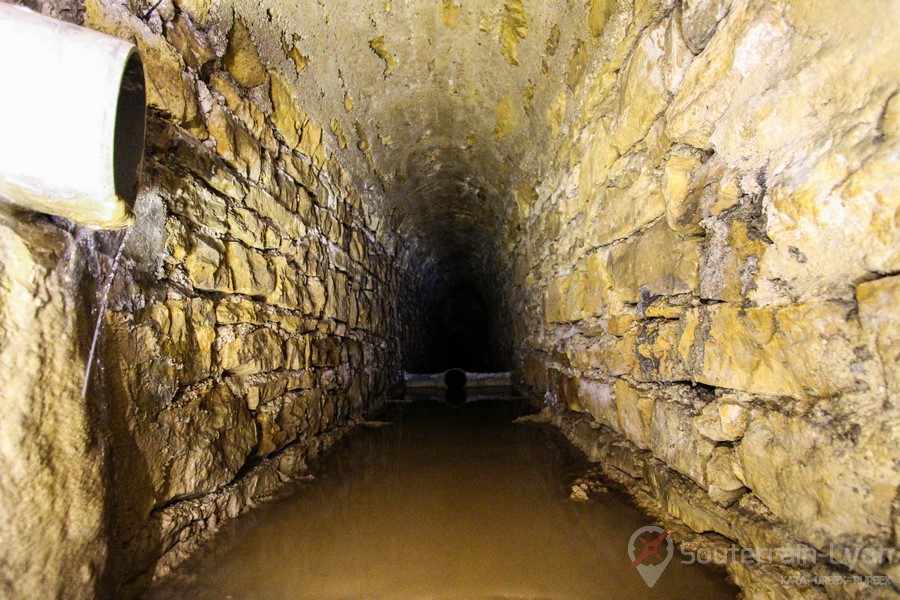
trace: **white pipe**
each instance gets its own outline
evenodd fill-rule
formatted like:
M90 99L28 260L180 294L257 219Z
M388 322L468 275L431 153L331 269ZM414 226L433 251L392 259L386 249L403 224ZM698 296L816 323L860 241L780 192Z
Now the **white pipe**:
M81 224L113 229L130 225L143 153L146 118L144 73L139 55L132 44L104 34L46 17L25 8L0 2L0 196L18 205L67 218Z

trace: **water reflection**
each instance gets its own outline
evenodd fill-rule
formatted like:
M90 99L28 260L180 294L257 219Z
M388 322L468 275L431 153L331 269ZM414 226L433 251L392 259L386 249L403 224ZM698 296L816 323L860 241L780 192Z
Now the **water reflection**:
M736 589L725 583L722 571L672 562L651 590L631 568L626 546L633 531L652 522L623 497L611 492L593 502L579 503L568 499L573 480L588 467L554 429L511 422L530 409L513 401L470 401L456 408L441 402L425 401L389 406L380 417L390 425L360 428L314 467L316 480L296 485L289 497L268 503L228 525L213 545L150 598L270 600L313 598L564 598L721 599L735 596Z

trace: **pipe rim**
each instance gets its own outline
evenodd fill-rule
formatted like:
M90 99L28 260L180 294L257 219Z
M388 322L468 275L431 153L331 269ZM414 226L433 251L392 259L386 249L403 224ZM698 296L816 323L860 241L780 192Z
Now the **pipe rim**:
M444 374L444 382L447 387L451 389L461 389L465 388L468 378L466 373L464 370L457 368L448 369Z

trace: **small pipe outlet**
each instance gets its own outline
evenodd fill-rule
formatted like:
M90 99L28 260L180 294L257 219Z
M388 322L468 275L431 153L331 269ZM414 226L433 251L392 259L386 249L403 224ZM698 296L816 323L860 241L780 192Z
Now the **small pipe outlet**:
M80 224L110 229L124 228L131 223L142 163L146 121L146 96L143 66L135 46L118 38L42 16L28 9L0 2L0 80L4 89L0 97L0 196L13 203L38 211L68 218Z

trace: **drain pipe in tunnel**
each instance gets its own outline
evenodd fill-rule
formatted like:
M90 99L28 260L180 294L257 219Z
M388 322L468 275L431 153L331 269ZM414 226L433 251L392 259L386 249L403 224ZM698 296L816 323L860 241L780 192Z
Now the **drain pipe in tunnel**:
M134 45L111 36L43 16L29 9L0 2L0 193L0 197L22 207L70 219L80 224L108 229L121 229L131 224L143 154L146 119L146 93L142 62Z
M420 388L424 389L429 388L452 387L451 383L455 381L458 387L488 387L495 386L500 387L512 385L511 372L480 373L468 372L458 368L453 368L443 372L423 374L404 372L404 384L406 388Z

